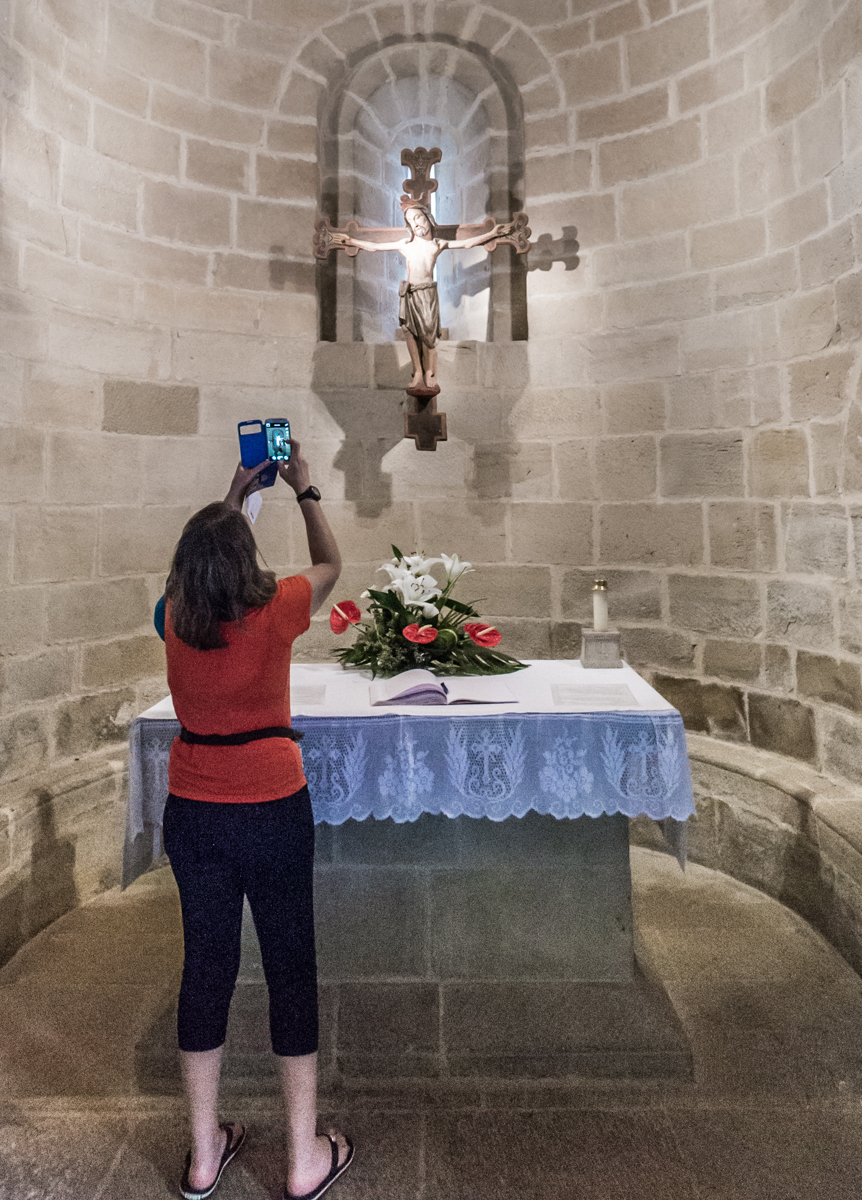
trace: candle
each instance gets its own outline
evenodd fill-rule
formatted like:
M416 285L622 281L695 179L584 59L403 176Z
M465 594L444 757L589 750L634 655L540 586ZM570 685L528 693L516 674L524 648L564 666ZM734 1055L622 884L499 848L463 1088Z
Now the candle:
M608 625L607 580L600 578L596 578L592 589L593 607L593 627L596 632L607 632Z

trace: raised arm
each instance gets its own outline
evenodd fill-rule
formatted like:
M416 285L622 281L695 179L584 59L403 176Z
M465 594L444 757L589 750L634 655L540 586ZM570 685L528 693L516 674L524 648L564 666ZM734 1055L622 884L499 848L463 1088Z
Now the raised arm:
M450 249L470 249L499 237L508 236L515 228L514 222L498 223L489 231L472 238L459 240L450 240L446 242L446 247Z
M299 506L305 522L311 566L302 572L310 581L312 588L311 613L315 613L323 604L341 573L341 557L332 532L318 502L310 498L301 502ZM279 462L278 473L298 496L308 489L310 482L309 465L301 454L299 441L290 439L292 451L289 462ZM241 511L243 502L251 493L260 489L259 471L268 463L264 461L253 468L244 468L239 464L225 499L227 505ZM154 620L159 631L158 605Z
M320 608L332 590L341 572L341 558L336 541L318 501L310 497L301 501L299 506L305 522L309 554L312 565L302 572L312 585L311 611L312 615ZM279 463L279 475L299 497L310 486L310 474L307 462L301 455L299 442L291 439L290 444L292 448L290 461Z
M394 242L369 242L355 238L340 231L333 231L330 235L330 240L333 245L355 246L360 249L372 252L378 251L399 250L407 243L407 238Z

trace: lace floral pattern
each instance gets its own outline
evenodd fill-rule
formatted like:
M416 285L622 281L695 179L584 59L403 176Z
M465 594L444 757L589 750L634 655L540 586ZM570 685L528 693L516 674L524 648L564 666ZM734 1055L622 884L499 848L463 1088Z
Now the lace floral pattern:
M572 738L557 737L550 749L543 752L544 766L539 773L539 785L543 792L549 793L562 803L554 806L551 810L556 815L562 811L562 805L573 800L585 801L585 811L589 811L587 803L593 792L594 776L585 763L587 750Z
M377 782L380 793L383 798L403 805L405 812L409 813L408 820L415 820L423 812L422 801L429 797L436 777L426 764L429 753L428 749L419 749L416 738L408 730L402 729L395 753L383 755L384 770L378 777Z
M365 780L367 757L366 737L361 733L357 733L352 736L343 736L328 742L319 739L303 747L303 765L310 793L328 796L330 805L337 811L344 810L349 817L352 800L359 794Z
M563 818L620 813L684 822L695 810L681 718L676 711L555 714L502 714L498 716L434 716L389 714L368 719L294 717L294 726L306 733L301 748L316 821L333 824L370 817L410 822L425 813L504 819L531 811ZM146 835L151 843L159 828L167 790L167 763L171 740L180 730L177 721L140 719L132 726L127 846Z

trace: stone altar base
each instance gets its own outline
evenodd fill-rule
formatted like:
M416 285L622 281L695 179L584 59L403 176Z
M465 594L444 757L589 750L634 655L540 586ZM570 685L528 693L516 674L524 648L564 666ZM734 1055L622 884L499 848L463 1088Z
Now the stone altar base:
M425 816L408 824L372 820L317 827L316 905L321 1017L320 1076L322 1090L421 1082L426 1089L469 1082L509 1087L518 1081L647 1078L691 1075L690 1050L664 990L638 968L633 946L627 818L620 816L563 820L531 814L497 823L484 819ZM246 910L240 976L232 1006L224 1068L226 1088L241 1091L277 1090L277 1082L268 1037L266 989L250 914ZM179 1089L175 1033L175 1002L171 1003L136 1047L137 1079L144 1090L161 1092Z

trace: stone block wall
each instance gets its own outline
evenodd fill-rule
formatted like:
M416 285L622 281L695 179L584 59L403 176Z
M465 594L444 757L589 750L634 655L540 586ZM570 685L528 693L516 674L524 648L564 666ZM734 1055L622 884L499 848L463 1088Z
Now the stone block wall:
M117 851L125 821L126 767L127 751L110 748L30 774L26 780L4 784L0 804L0 964L5 963L28 940L68 910L119 883L120 863Z
M862 733L862 390L862 21L856 0L503 0L487 5L450 0L301 4L296 0L10 0L0 32L3 185L0 210L0 779L9 782L124 740L131 715L164 692L163 656L150 617L185 517L224 491L237 457L237 420L287 414L303 443L347 554L339 596L359 596L391 545L460 553L478 566L462 588L505 633L504 648L523 656L576 655L594 573L607 574L628 657L683 711L691 728L781 751L859 782ZM403 342L358 342L352 322L339 325L339 341L320 343L311 229L330 175L321 150L321 116L338 94L341 132L386 119L389 133L423 115L370 85L436 79L478 89L491 73L510 128L489 102L484 138L505 137L509 190L523 196L536 244L526 267L526 340L507 340L512 294L502 292L491 339L441 343L440 375L451 440L425 455L401 439L408 361ZM283 573L305 563L299 516L284 490L267 497L257 530L268 564ZM321 618L297 654L326 658L334 641Z

